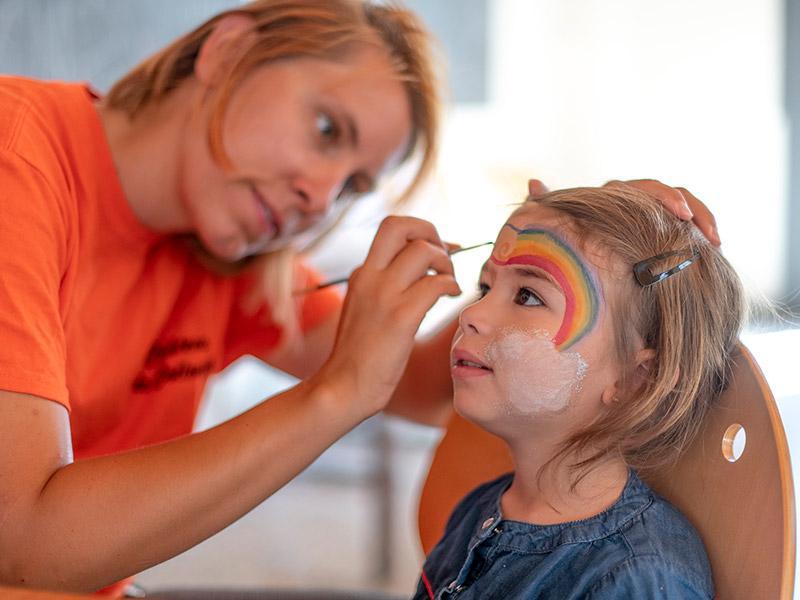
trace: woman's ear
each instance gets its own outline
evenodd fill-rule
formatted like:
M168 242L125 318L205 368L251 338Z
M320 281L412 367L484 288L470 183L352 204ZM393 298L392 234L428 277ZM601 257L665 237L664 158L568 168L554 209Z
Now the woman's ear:
M632 375L627 382L623 391L621 381L616 381L604 389L601 395L601 401L607 406L633 395L646 381L651 370L652 362L656 355L656 350L645 348L638 351L634 354L633 367Z
M205 87L212 87L220 78L220 74L224 72L231 62L232 52L236 47L235 42L240 39L249 30L253 27L254 19L246 14L236 13L225 16L217 21L213 29L203 43L195 61L194 70L195 76Z

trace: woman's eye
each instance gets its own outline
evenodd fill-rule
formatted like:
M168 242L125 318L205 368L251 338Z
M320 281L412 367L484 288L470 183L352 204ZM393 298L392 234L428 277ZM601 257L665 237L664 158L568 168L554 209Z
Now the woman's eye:
M338 136L338 130L332 118L325 113L321 112L317 113L315 125L318 132L324 138L331 141L336 140Z
M515 299L515 303L525 306L538 306L544 304L540 297L534 292L528 288L520 288L517 293Z
M358 196L366 194L374 190L374 185L370 178L367 176L359 174L354 174L348 178L343 187L339 197L342 198L349 198L354 196Z
M481 283L478 285L478 289L480 298L483 298L490 290L489 284Z

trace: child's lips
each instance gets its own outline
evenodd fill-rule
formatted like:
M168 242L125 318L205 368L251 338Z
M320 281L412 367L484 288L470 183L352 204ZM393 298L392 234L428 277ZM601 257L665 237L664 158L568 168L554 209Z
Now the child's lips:
M476 356L463 349L454 349L452 353L452 364L451 371L453 376L461 378L487 376L494 371Z

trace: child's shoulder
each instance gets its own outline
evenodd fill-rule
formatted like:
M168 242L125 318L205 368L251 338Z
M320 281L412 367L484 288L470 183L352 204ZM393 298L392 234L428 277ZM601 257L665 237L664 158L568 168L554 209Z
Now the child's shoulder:
M630 514L630 518L619 524L619 530L614 534L624 543L625 551L617 555L617 559L606 563L603 573L599 573L589 597L605 598L604 589L618 597L621 589L666 591L688 597L696 597L689 592L712 596L713 592L710 565L700 536L686 517L673 505L653 491L632 471L625 491L616 504L623 504L634 497L649 499L642 508Z

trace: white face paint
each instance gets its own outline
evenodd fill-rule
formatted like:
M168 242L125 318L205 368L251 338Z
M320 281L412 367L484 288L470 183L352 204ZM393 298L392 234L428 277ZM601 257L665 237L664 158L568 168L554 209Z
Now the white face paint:
M541 330L525 330L510 328L501 331L498 337L489 344L486 350L486 357L492 367L496 379L508 401L509 412L526 415L557 413L567 409L573 396L580 391L582 381L589 366L578 352L572 351L559 352L555 347L548 332Z

